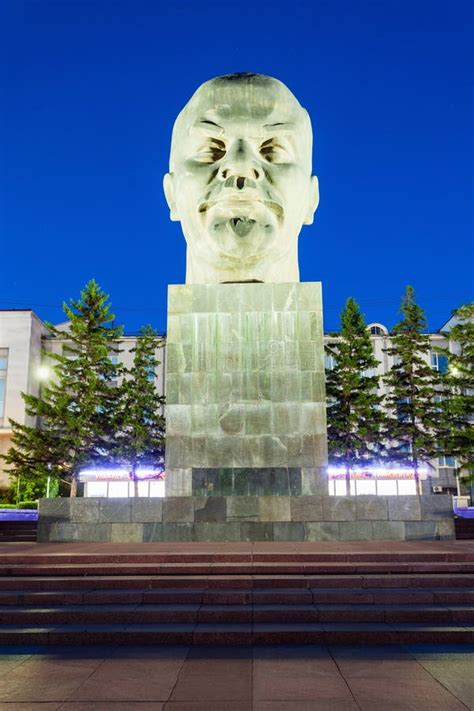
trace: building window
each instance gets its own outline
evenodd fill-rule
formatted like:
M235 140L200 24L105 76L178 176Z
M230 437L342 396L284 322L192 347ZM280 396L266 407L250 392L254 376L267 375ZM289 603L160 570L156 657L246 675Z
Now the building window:
M401 423L405 421L410 420L411 416L410 405L410 398L403 398L398 401L396 406L396 410L397 418ZM408 450L403 448L405 445L399 450L403 452Z
M0 427L3 427L4 422L5 399L6 393L6 384L8 361L8 348L0 348Z
M384 333L380 326L373 326L371 327L370 328L370 334L373 335L381 336L385 334Z
M357 480L351 479L350 484L350 495L375 495L382 496L413 495L417 494L415 479L399 479L385 480L381 479L369 480ZM332 480L330 479L328 483L328 492L330 496L346 496L346 480Z
M331 355L326 353L324 357L325 367L326 370L330 370L334 369L335 365L335 361L334 356Z
M113 355L109 354L109 359L113 366L117 367L119 363L118 355ZM114 388L118 387L118 380L115 376L114 378L110 380L108 384L109 384L110 387Z
M455 468L456 464L455 459L453 456L446 456L444 455L439 457L438 461L439 465L439 467L446 467Z
M447 356L435 352L431 352L431 365L432 369L441 373L446 373L448 369L448 360Z
M0 425L3 425L4 412L5 398L6 382L6 378L2 377L0 377Z

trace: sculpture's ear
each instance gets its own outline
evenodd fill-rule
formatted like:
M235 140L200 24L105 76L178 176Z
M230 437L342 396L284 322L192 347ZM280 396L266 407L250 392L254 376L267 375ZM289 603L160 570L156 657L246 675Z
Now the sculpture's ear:
M170 217L171 221L179 221L179 217L177 213L174 192L173 178L172 174L168 173L164 175L163 183L163 187L165 195L166 200L170 210Z
M314 215L319 203L319 184L317 176L312 176L310 181L309 198L309 205L307 213L303 224L308 225L313 224Z

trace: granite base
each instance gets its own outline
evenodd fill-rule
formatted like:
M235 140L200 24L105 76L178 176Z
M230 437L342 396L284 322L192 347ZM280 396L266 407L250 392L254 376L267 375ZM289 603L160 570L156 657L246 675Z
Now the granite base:
M313 496L191 496L187 497L102 499L98 498L54 499L41 499L39 505L38 542L121 542L187 541L279 541L358 540L442 540L455 538L451 497L439 495L422 496L369 496L347 497Z

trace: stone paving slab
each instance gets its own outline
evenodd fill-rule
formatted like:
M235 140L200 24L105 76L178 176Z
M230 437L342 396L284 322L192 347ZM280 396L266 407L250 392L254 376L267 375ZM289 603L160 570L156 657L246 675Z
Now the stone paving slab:
M348 646L329 646L315 644L285 646L191 647L187 645L119 647L112 646L72 648L66 647L25 647L14 650L0 647L0 709L18 711L64 709L80 711L139 711L157 710L192 711L215 709L221 711L327 711L381 711L465 711L474 707L474 645Z

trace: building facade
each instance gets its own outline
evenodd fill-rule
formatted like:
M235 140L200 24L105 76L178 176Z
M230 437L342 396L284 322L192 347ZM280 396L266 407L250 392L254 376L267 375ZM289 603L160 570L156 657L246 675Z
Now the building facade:
M32 310L0 310L0 454L4 454L11 445L11 429L9 419L31 425L36 423L27 420L21 393L39 395L42 379L45 374L42 370L42 350L56 352L62 348L62 341L52 337L46 326ZM395 471L372 476L366 472L355 473L351 486L354 494L415 494L414 483L410 474ZM439 493L457 493L457 484L454 474L455 461L451 458L444 457L430 463L423 486L424 490ZM387 350L391 344L388 329L381 323L368 324L375 356L379 362L378 373L381 377L392 367L392 357L388 355ZM438 332L430 334L431 350L429 358L432 369L444 372L447 366L447 359L436 351L439 347L457 347L450 343L447 334L453 323L452 318ZM89 482L85 486L86 495L127 496L128 488L118 482L103 480L100 486ZM118 354L111 356L128 367L134 362L132 351L138 336L128 335L120 338ZM163 395L166 389L165 376L166 346L158 352L160 365L156 374L157 389ZM329 473L329 494L345 493L345 481L338 481L338 473ZM141 485L142 495L157 495L162 489L161 482L152 483L144 481ZM0 487L8 486L8 472L0 459ZM68 323L57 325L58 330L67 331ZM331 357L327 357L326 367L332 367ZM382 392L386 388L381 381ZM330 340L330 336L325 336L326 341Z
M21 396L22 392L35 395L39 394L41 382L39 375L41 363L41 356L42 344L49 334L46 326L32 310L0 310L0 454L5 454L10 447L12 430L9 421L10 419L31 425L36 424L26 417L24 403ZM0 487L7 487L9 478L4 463L0 459Z

